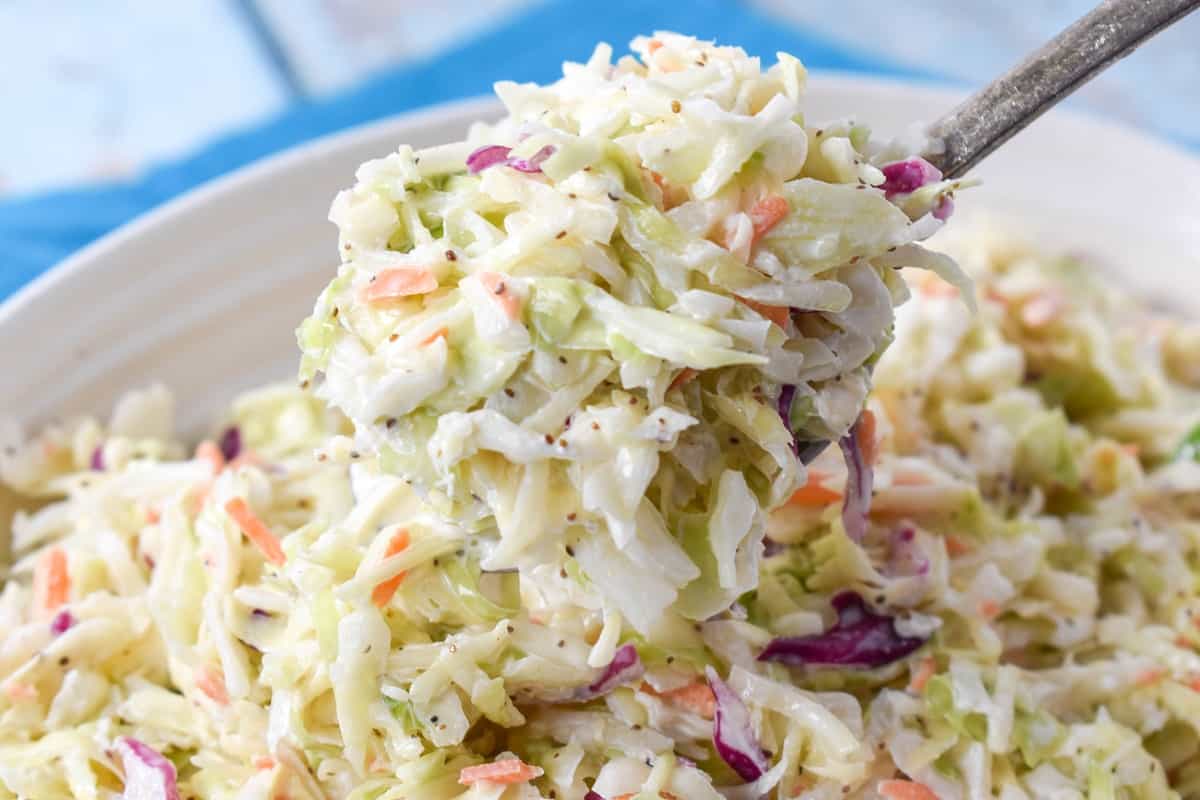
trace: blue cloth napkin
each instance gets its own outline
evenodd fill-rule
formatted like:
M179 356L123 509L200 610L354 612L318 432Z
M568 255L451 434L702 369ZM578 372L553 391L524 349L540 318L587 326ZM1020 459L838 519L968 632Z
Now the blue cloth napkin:
M688 0L684 2L640 2L636 0L549 0L533 7L478 38L426 62L387 72L355 89L326 100L301 104L266 124L219 139L188 158L154 167L131 181L16 198L0 204L0 300L71 253L140 214L204 182L257 159L318 136L389 115L443 101L487 93L497 79L548 82L560 75L563 60L585 61L597 41L607 41L621 54L634 35L669 29L737 45L770 61L778 50L797 54L809 68L929 78L927 74L903 69L788 26L732 0Z

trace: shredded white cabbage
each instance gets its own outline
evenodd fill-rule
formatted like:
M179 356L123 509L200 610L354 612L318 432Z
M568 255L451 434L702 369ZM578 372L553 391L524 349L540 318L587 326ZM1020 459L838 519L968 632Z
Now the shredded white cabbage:
M407 147L359 169L357 185L339 195L330 214L341 230L342 266L298 334L305 358L301 377L354 422L358 452L405 479L447 520L475 520L478 535L501 540L484 566L529 568L545 560L548 542L579 537L582 556L621 567L584 566L584 573L643 635L665 611L703 620L753 586L759 537L746 536L804 480L792 442L835 438L847 432L863 406L871 365L890 341L894 305L908 297L892 270L897 265L927 267L969 287L950 260L917 247L921 229L905 209L922 214L961 184L893 196L881 166L907 156L871 142L863 126L806 127L803 115L804 68L785 54L769 69L739 50L672 34L634 41L636 56L614 60L606 45L550 86L502 83L496 89L509 114L497 124L475 126L466 142L417 152ZM714 546L698 556L715 563L648 582L645 604L629 595L632 532L645 516L644 497L667 530L677 531L691 518L709 517ZM734 509L721 485L731 473L743 476ZM799 399L778 412L785 385ZM814 136L828 155L809 163ZM535 509L522 508L530 490L542 499Z
M300 333L306 365L303 388L272 387L242 396L194 450L174 436L171 394L159 386L124 397L109 421L67 420L32 436L0 427L0 483L17 505L0 603L0 798L468 800L623 800L1200 798L1200 383L1197 327L1139 309L1079 259L1048 257L982 232L945 244L972 271L979 295L946 259L913 243L951 186L880 190L908 152L870 143L859 124L811 125L800 116L804 69L788 55L766 70L739 50L660 33L614 65L607 47L549 87L500 85L511 116L459 143L370 162L334 204L346 261ZM851 450L874 475L870 513L861 542L848 537L841 509L848 473L836 446L813 461L804 484L792 441L841 433L858 420ZM740 698L740 729L718 742L721 710L706 669ZM778 196L787 209L769 232L755 237L756 203ZM463 163L491 144L512 148L474 176ZM379 305L370 287L429 287ZM775 405L783 386L795 387L788 431ZM901 269L915 266L913 301L893 323L893 307L910 296ZM733 749L762 748L740 763Z

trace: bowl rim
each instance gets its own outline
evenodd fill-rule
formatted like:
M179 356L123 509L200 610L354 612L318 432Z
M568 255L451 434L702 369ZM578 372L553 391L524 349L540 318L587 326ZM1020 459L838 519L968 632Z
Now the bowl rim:
M137 215L70 254L23 285L0 303L0 326L26 307L70 280L112 251L136 239L149 229L164 224L228 193L236 192L242 185L270 178L329 152L350 148L380 136L393 127L425 124L457 116L482 118L498 101L488 96L477 96L422 107L321 135L259 158L204 181Z
M237 191L242 185L265 179L329 152L347 149L385 136L388 130L461 118L465 122L495 114L501 106L493 95L481 95L418 108L328 133L263 157L212 178L127 221L48 268L0 302L0 327L83 272L93 268L110 252L138 238L145 232L187 214L193 209ZM944 104L947 111L968 94L968 89L952 83L909 79L897 76L875 75L819 69L810 73L810 82L828 91L901 90L922 95L927 102ZM1167 159L1176 159L1200 170L1200 154L1193 153L1178 144L1143 129L1084 110L1062 107L1048 111L1046 117L1060 124L1083 126L1104 135L1125 137Z

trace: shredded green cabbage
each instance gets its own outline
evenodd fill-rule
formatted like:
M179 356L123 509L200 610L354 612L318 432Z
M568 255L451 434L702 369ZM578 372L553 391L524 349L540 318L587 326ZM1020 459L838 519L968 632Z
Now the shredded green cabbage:
M346 261L301 330L302 387L269 387L240 397L196 449L177 438L170 393L159 386L125 395L108 421L69 419L28 437L0 426L0 483L19 500L0 600L0 798L133 798L171 771L181 798L411 800L747 799L876 800L910 780L942 800L1200 799L1200 464L1194 454L1200 407L1196 325L1147 312L1080 260L1047 256L982 230L943 243L973 274L979 294L947 258L914 244L909 218L952 187L924 187L892 204L880 190L881 166L911 154L873 143L862 125L803 121L804 68L785 54L767 70L739 50L660 33L614 65L607 47L549 87L499 85L511 116L462 142L367 163L334 207ZM738 695L767 769L748 784L715 747L710 668ZM860 420L847 447L874 476L865 536L851 540L842 517L848 467L833 446L802 471L792 440L836 437ZM758 657L782 639L828 656L796 667ZM765 195L784 199L787 211L765 235L754 237L753 205ZM371 303L372 283L387 287L437 280L437 290ZM481 145L504 145L504 164L470 174L465 161ZM165 759L156 767L128 768L126 738ZM838 656L886 651L878 639L921 645L866 664ZM790 409L777 408L781 386L796 386ZM509 769L510 784L477 778Z

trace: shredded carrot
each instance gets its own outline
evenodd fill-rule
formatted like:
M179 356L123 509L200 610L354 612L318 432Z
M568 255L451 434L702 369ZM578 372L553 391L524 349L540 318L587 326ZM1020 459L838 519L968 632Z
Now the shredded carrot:
M750 209L749 214L753 227L753 242L756 243L776 225L788 215L790 207L785 197L774 195L761 199Z
M651 39L647 44L647 51L650 55L654 53L664 45L656 39Z
M662 211L669 211L690 200L690 195L686 186L672 183L664 176L656 174L651 177L660 190L662 198Z
M253 512L243 498L234 498L225 503L225 511L232 518L242 531L259 549L269 562L282 566L286 561L286 557L279 539Z
M737 299L751 309L781 328L785 329L789 318L790 312L789 308L784 306L773 306L739 296Z
M864 409L859 420L857 431L857 435L860 451L865 461L871 465L875 464L878 458L877 421L875 415L870 409Z
M978 610L981 615L990 620L999 615L1002 609L999 603L993 600L984 600L979 603Z
M902 469L897 471L892 478L892 486L926 486L932 483L931 479L924 473Z
M54 547L47 551L40 557L36 569L35 581L41 588L41 607L47 612L53 612L69 600L70 584L67 555L61 547Z
M1065 306L1065 302L1061 294L1053 290L1045 290L1035 295L1024 304L1021 309L1021 320L1025 326L1036 329L1044 327L1055 321L1061 314Z
M449 330L445 327L441 327L436 330L419 343L421 347L424 347L432 344L440 338L447 338L449 334Z
M1139 688L1143 688L1154 685L1167 676L1167 670L1160 668L1152 668L1141 671L1134 677L1134 685Z
M1196 677L1191 680L1188 684L1189 688L1196 692L1200 692L1200 677Z
M229 705L229 697L222 674L211 667L201 669L195 679L195 684L198 689L219 705Z
M405 267L381 270L366 288L362 296L367 303L376 304L387 303L410 296L424 294L434 291L439 285L436 277L431 270L421 267Z
M372 601L378 607L382 608L388 604L406 576L406 572L401 572L395 576L378 584L372 592ZM410 536L407 529L400 529L392 537L388 543L384 557L388 558L397 554L407 548L410 542Z
M1003 294L993 286L990 285L983 288L983 296L989 300L1004 306L1008 305L1009 301L1007 296Z
M672 184L660 173L650 170L646 170L654 184L658 187L661 198L661 210L668 211L686 201L687 199L686 191L677 186Z
M527 764L516 758L509 758L490 763L477 765L463 768L460 772L458 782L463 785L470 785L480 781L488 781L492 783L505 784L524 783L541 776L544 772L541 768Z
M37 698L38 694L36 687L29 684L17 681L6 683L4 690L6 695L12 700L18 701L25 700L32 700Z
M944 536L944 540L947 552L952 557L957 557L969 553L972 548L967 542L952 534Z
M144 514L147 524L157 524L161 519L161 513L159 510L152 507L148 507L144 509Z
M921 295L927 298L933 299L940 298L954 298L958 296L959 292L957 288L929 272L926 278L922 281L918 288Z
M1136 443L1124 443L1120 445L1120 449L1126 454L1134 458L1140 458L1140 445Z
M817 507L824 507L842 499L842 492L822 486L822 482L830 477L824 472L814 469L808 469L808 482L793 493L786 504L790 506Z
M643 683L642 690L649 694L660 698L669 704L692 712L705 719L712 719L715 713L716 701L711 688L703 680L663 692L656 691L647 683Z
M939 800L938 796L929 788L923 784L912 781L895 779L881 781L877 787L878 793L889 800Z
M698 375L698 371L692 368L684 367L674 378L668 387L668 391L678 388L690 382Z
M494 301L499 305L506 316L511 320L519 320L521 307L519 299L515 296L507 283L504 275L492 272L479 272L478 277L479 281L488 291Z
M911 692L918 693L922 692L930 679L936 674L936 661L931 657L926 657L920 661L916 670L914 671L908 687Z
M210 440L205 440L198 445L195 452L195 460L204 461L209 463L212 469L214 475L218 474L226 467L226 460L219 446L214 442Z
M256 769L263 770L269 770L275 768L276 762L274 758L270 756L260 756L253 759L252 764Z

